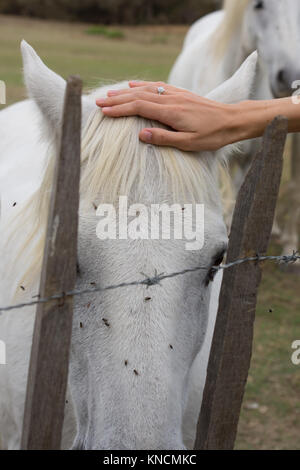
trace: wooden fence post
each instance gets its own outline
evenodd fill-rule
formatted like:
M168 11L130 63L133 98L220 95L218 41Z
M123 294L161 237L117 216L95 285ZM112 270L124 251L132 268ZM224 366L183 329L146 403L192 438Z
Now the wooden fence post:
M238 423L252 352L253 330L258 289L261 279L261 267L259 263L244 263L225 270L220 296L219 307L208 366L206 382L198 425L195 449L234 449ZM282 172L284 146L288 127L286 118L278 117L268 127L265 131L262 148L254 160L238 196L231 230L227 260L228 262L249 256L266 254L271 232Z
M38 305L37 309L28 379L21 449L49 450L60 449L63 423L68 373L69 353L72 328L73 300L70 296L66 298ZM56 166L53 191L51 199L46 242L40 286L40 294L42 298L69 291L75 288L76 276L77 246L81 137L81 96L82 84L80 79L76 77L70 77L67 84L65 98L62 133L60 151Z

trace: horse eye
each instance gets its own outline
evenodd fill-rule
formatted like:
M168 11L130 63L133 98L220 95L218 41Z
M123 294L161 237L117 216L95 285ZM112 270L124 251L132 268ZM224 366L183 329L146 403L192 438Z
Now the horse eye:
M77 260L76 267L76 272L79 277L81 273L81 271L80 266L78 261Z
M223 252L217 256L213 264L215 266L220 266L224 259L225 253L225 251Z
M217 273L217 270L215 269L218 265L219 267L223 261L225 254L226 251L224 250L216 256L212 264L212 268L209 271L206 277L205 281L205 285L208 286L214 279Z
M258 0L255 5L254 8L255 9L263 9L264 7L264 2L262 0Z

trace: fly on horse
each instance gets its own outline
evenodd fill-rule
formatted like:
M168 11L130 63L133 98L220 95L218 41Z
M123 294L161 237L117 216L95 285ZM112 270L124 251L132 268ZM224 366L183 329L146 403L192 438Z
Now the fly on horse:
M293 0L224 0L224 9L211 14L197 21L190 29L186 37L183 49L174 66L169 79L170 83L204 95L217 86L232 75L251 52L257 49L259 57L258 69L252 95L252 99L269 99L289 96L299 86L300 74L299 58L300 54L300 3ZM300 151L300 139L297 133L293 138L292 166L290 186L290 203L281 240L285 253L297 249L299 244L298 229L300 218L300 193L299 189L300 173L299 155ZM241 170L237 175L236 184L239 186L247 168L247 159L237 159ZM253 141L244 146L245 152L252 156L256 152Z
M83 119L82 130L81 175L77 289L83 289L95 282L101 286L141 279L141 273L172 272L201 265L208 269L167 280L159 287L136 286L77 298L75 303L68 392L62 447L77 449L182 449L192 445L206 371L196 360L209 327L209 309L216 309L219 284L213 285L210 269L225 254L227 243L227 232L223 219L218 183L218 165L221 160L226 160L233 147L216 152L189 154L174 149L156 147L139 142L138 134L141 128L159 125L137 117L113 119L104 116L95 103L95 98L106 96L107 88L103 87L82 98ZM49 69L27 43L22 42L25 81L30 99L7 108L0 113L1 262L0 273L0 305L29 300L38 293L49 201L61 127L65 80ZM99 219L94 209L104 203L117 206L118 196L127 196L129 204L141 203L150 211L151 204L205 204L204 247L197 251L186 250L186 240L169 239L100 239L95 235ZM32 307L1 313L0 320L1 338L7 345L7 365L0 368L0 434L2 448L18 449L20 445L26 386L35 312ZM254 52L232 78L210 93L208 97L229 103L248 99L256 72L257 56ZM124 83L114 86L124 87Z

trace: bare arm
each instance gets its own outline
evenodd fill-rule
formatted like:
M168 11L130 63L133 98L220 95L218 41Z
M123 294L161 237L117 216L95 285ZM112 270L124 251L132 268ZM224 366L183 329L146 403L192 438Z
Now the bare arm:
M108 98L96 101L107 116L116 117L138 115L149 119L158 121L170 127L170 130L155 128L143 129L140 134L140 140L157 145L166 145L189 151L214 150L231 143L261 136L268 123L278 115L285 115L289 120L289 132L300 132L300 105L294 104L291 98L262 101L247 101L232 105L225 104L209 100L187 91L159 82L130 82L130 89L108 92ZM160 96L157 91L158 86L163 86L166 92Z

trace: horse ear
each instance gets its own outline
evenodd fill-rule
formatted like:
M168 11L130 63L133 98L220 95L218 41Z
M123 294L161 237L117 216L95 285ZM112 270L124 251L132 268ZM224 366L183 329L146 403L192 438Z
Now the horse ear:
M258 55L256 51L249 56L233 76L218 87L209 93L206 97L209 99L225 103L229 103L233 104L245 100L250 99L257 71Z
M27 42L23 40L21 44L21 50L23 59L24 73L24 77L29 97L35 101L46 120L55 131L58 131L61 125L64 99L66 84L65 80L51 70L45 65L32 47Z
M60 76L48 68L43 62L32 47L24 40L21 42L21 50L23 59L24 73L24 77L29 97L35 101L43 115L51 131L59 135L62 123L65 89L66 91L66 81ZM97 108L95 103L87 97L83 97L82 101L83 107L83 123L92 110Z

